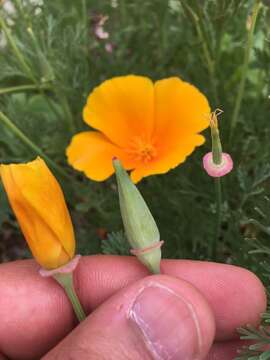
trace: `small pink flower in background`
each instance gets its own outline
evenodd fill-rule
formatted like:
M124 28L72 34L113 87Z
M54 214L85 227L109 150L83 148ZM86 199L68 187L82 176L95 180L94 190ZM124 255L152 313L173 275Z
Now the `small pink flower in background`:
M104 25L109 18L108 16L100 15L96 17L94 27L94 32L97 38L101 40L104 40L109 38L109 34L108 32L104 30Z
M93 16L92 24L93 28L93 31L98 41L104 41L104 48L106 52L110 54L114 51L115 45L109 40L108 40L110 37L110 33L104 29L104 24L108 21L109 17L110 16L99 14L97 14Z
M105 45L105 49L108 53L112 53L114 49L114 45L111 43L106 43Z
M3 0L2 5L1 3L3 11L7 14L5 15L12 15L10 16L16 15L16 9L12 1L8 0Z

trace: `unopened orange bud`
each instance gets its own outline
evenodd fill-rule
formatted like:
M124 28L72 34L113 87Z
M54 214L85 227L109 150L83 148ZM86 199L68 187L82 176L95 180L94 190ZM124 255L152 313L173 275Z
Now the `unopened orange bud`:
M74 256L75 250L75 241L73 228L71 220L60 185L48 168L46 164L41 158L38 158L31 162L23 164L17 164L1 165L0 170L1 178L11 206L16 216L22 231L34 257L39 264L46 269L54 269L64 265L70 261Z

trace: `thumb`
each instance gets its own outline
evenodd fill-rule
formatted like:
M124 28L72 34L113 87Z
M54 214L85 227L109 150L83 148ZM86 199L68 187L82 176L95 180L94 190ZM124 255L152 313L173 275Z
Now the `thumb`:
M156 275L147 277L123 289L105 302L59 344L45 356L42 360L63 359L74 359L125 360L129 359L136 360L146 359L195 360L203 359L207 354L214 338L215 327L213 314L208 304L199 291L185 281L162 275Z

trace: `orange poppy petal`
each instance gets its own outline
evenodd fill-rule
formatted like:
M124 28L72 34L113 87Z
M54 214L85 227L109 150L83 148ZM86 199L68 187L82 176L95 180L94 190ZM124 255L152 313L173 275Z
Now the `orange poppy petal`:
M175 147L170 149L162 154L160 154L156 160L146 164L136 167L131 173L131 178L134 183L139 182L142 178L150 175L161 174L165 173L174 168L181 163L185 161L186 157L191 154L194 150L196 146L200 146L204 143L205 139L202 135L196 134L184 139Z
M112 161L112 157L118 157L123 163L126 169L132 168L129 160L126 154L121 149L110 142L109 139L99 132L93 131L83 132L73 136L72 140L66 151L69 164L73 166L76 169L84 172L86 176L95 181L102 181L111 176L114 172Z
M70 261L74 255L75 249L74 241L71 250L70 242L66 242L71 238L63 238L63 243L58 242L56 236L53 230L49 227L41 216L28 204L26 204L21 201L16 201L13 205L13 209L16 215L22 231L34 257L44 268L53 269L63 265ZM69 254L64 247L66 243ZM46 206L42 205L46 208Z
M186 136L200 132L209 126L209 120L210 108L206 97L194 86L176 77L165 79L156 82L154 86L155 90L155 126L154 137L159 144L163 147L170 146L184 140Z
M83 111L83 115L85 122L95 129L99 130L115 144L122 146L128 145L133 138L140 137L145 138L147 141L151 135L153 130L154 115L154 88L151 80L142 76L129 75L127 76L116 77L110 80L105 81L99 86L95 88L88 98L87 103Z

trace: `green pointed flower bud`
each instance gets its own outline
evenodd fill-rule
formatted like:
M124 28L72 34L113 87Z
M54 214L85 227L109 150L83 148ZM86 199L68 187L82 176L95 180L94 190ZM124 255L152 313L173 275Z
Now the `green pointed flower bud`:
M137 256L140 261L153 273L160 273L161 248L160 248L163 242L160 239L160 234L154 219L143 198L136 186L133 183L118 159L113 159L113 164L116 174L119 196L120 208L125 231L129 242L132 248L131 253Z
M218 109L211 114L210 123L212 142L212 150L213 164L218 165L222 163L222 148L219 133L217 116L221 114L223 111Z

